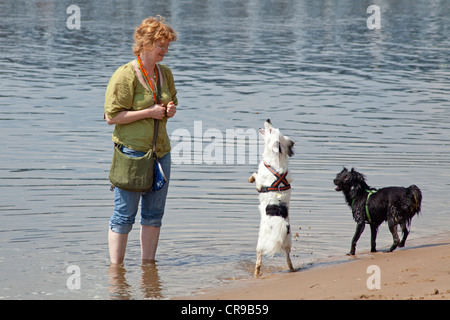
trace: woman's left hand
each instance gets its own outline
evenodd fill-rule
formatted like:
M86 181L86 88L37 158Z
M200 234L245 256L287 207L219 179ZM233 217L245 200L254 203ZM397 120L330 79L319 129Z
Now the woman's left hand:
M177 108L175 104L174 105L173 101L172 101L167 104L167 116L168 118L172 118L175 114L177 110Z

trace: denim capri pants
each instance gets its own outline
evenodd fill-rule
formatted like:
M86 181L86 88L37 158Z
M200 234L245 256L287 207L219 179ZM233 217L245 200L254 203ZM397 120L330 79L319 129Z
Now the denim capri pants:
M115 187L115 205L113 214L110 219L109 226L112 231L117 233L126 234L130 232L134 223L140 201L141 199L141 217L140 221L141 225L160 227L162 222L170 178L171 158L170 152L158 160L161 164L165 175L168 180L162 189L157 191L135 192L125 190ZM122 152L131 157L141 157L145 155L145 152L134 150L123 146Z

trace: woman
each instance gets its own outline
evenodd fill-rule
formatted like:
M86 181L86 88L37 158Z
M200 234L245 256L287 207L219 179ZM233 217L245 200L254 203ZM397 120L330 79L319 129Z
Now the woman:
M115 125L112 140L120 146L122 152L130 157L142 157L153 146L154 120L159 120L156 149L156 154L163 168L166 178L170 180L170 143L166 128L167 120L176 114L178 101L172 73L168 66L156 64L162 61L169 48L170 43L177 40L177 36L174 30L166 24L162 16L146 18L135 31L134 38L135 42L133 49L136 59L118 68L109 81L105 96L105 119L109 125ZM115 205L113 214L109 222L109 230L108 239L111 264L119 264L123 262L125 254L128 235L132 228L138 208L141 199L141 256L143 263L154 261L157 247L168 188L168 181L161 190L143 193L129 191L115 187ZM162 104L156 104L155 92L159 81L158 69L161 70L163 82L161 88L161 98Z

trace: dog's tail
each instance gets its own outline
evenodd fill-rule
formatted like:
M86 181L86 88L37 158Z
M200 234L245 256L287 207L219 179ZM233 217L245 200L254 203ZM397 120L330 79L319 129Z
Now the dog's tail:
M286 247L290 247L290 237L288 236L290 233L290 227L289 222L285 219L281 217L276 216L272 216L267 218L266 227L264 233L258 242L258 251L262 251L264 255L272 257L276 254L284 251Z
M410 185L406 190L408 198L410 201L409 206L409 210L407 220L408 218L408 224L410 224L412 218L415 214L419 214L421 211L422 194L420 189L415 185Z

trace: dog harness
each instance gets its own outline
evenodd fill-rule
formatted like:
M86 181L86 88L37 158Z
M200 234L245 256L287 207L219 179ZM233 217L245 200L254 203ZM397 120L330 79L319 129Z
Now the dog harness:
M368 202L371 195L377 192L377 190L371 189L367 189L364 191L368 192L368 193L365 204L365 210L369 225L372 221L371 220L370 212L369 214ZM352 209L356 200L356 198L354 198L352 202L351 208L352 206Z
M258 192L263 193L261 192L282 191L289 190L291 187L286 178L288 171L282 174L279 173L270 166L268 164L264 163L264 164L277 178L277 180L272 183L271 186L267 187L263 186ZM284 186L281 185L283 184Z
M365 209L369 224L371 223L371 219L368 207L368 202L371 195L377 192L377 190L365 190L369 193L368 194L365 205Z

